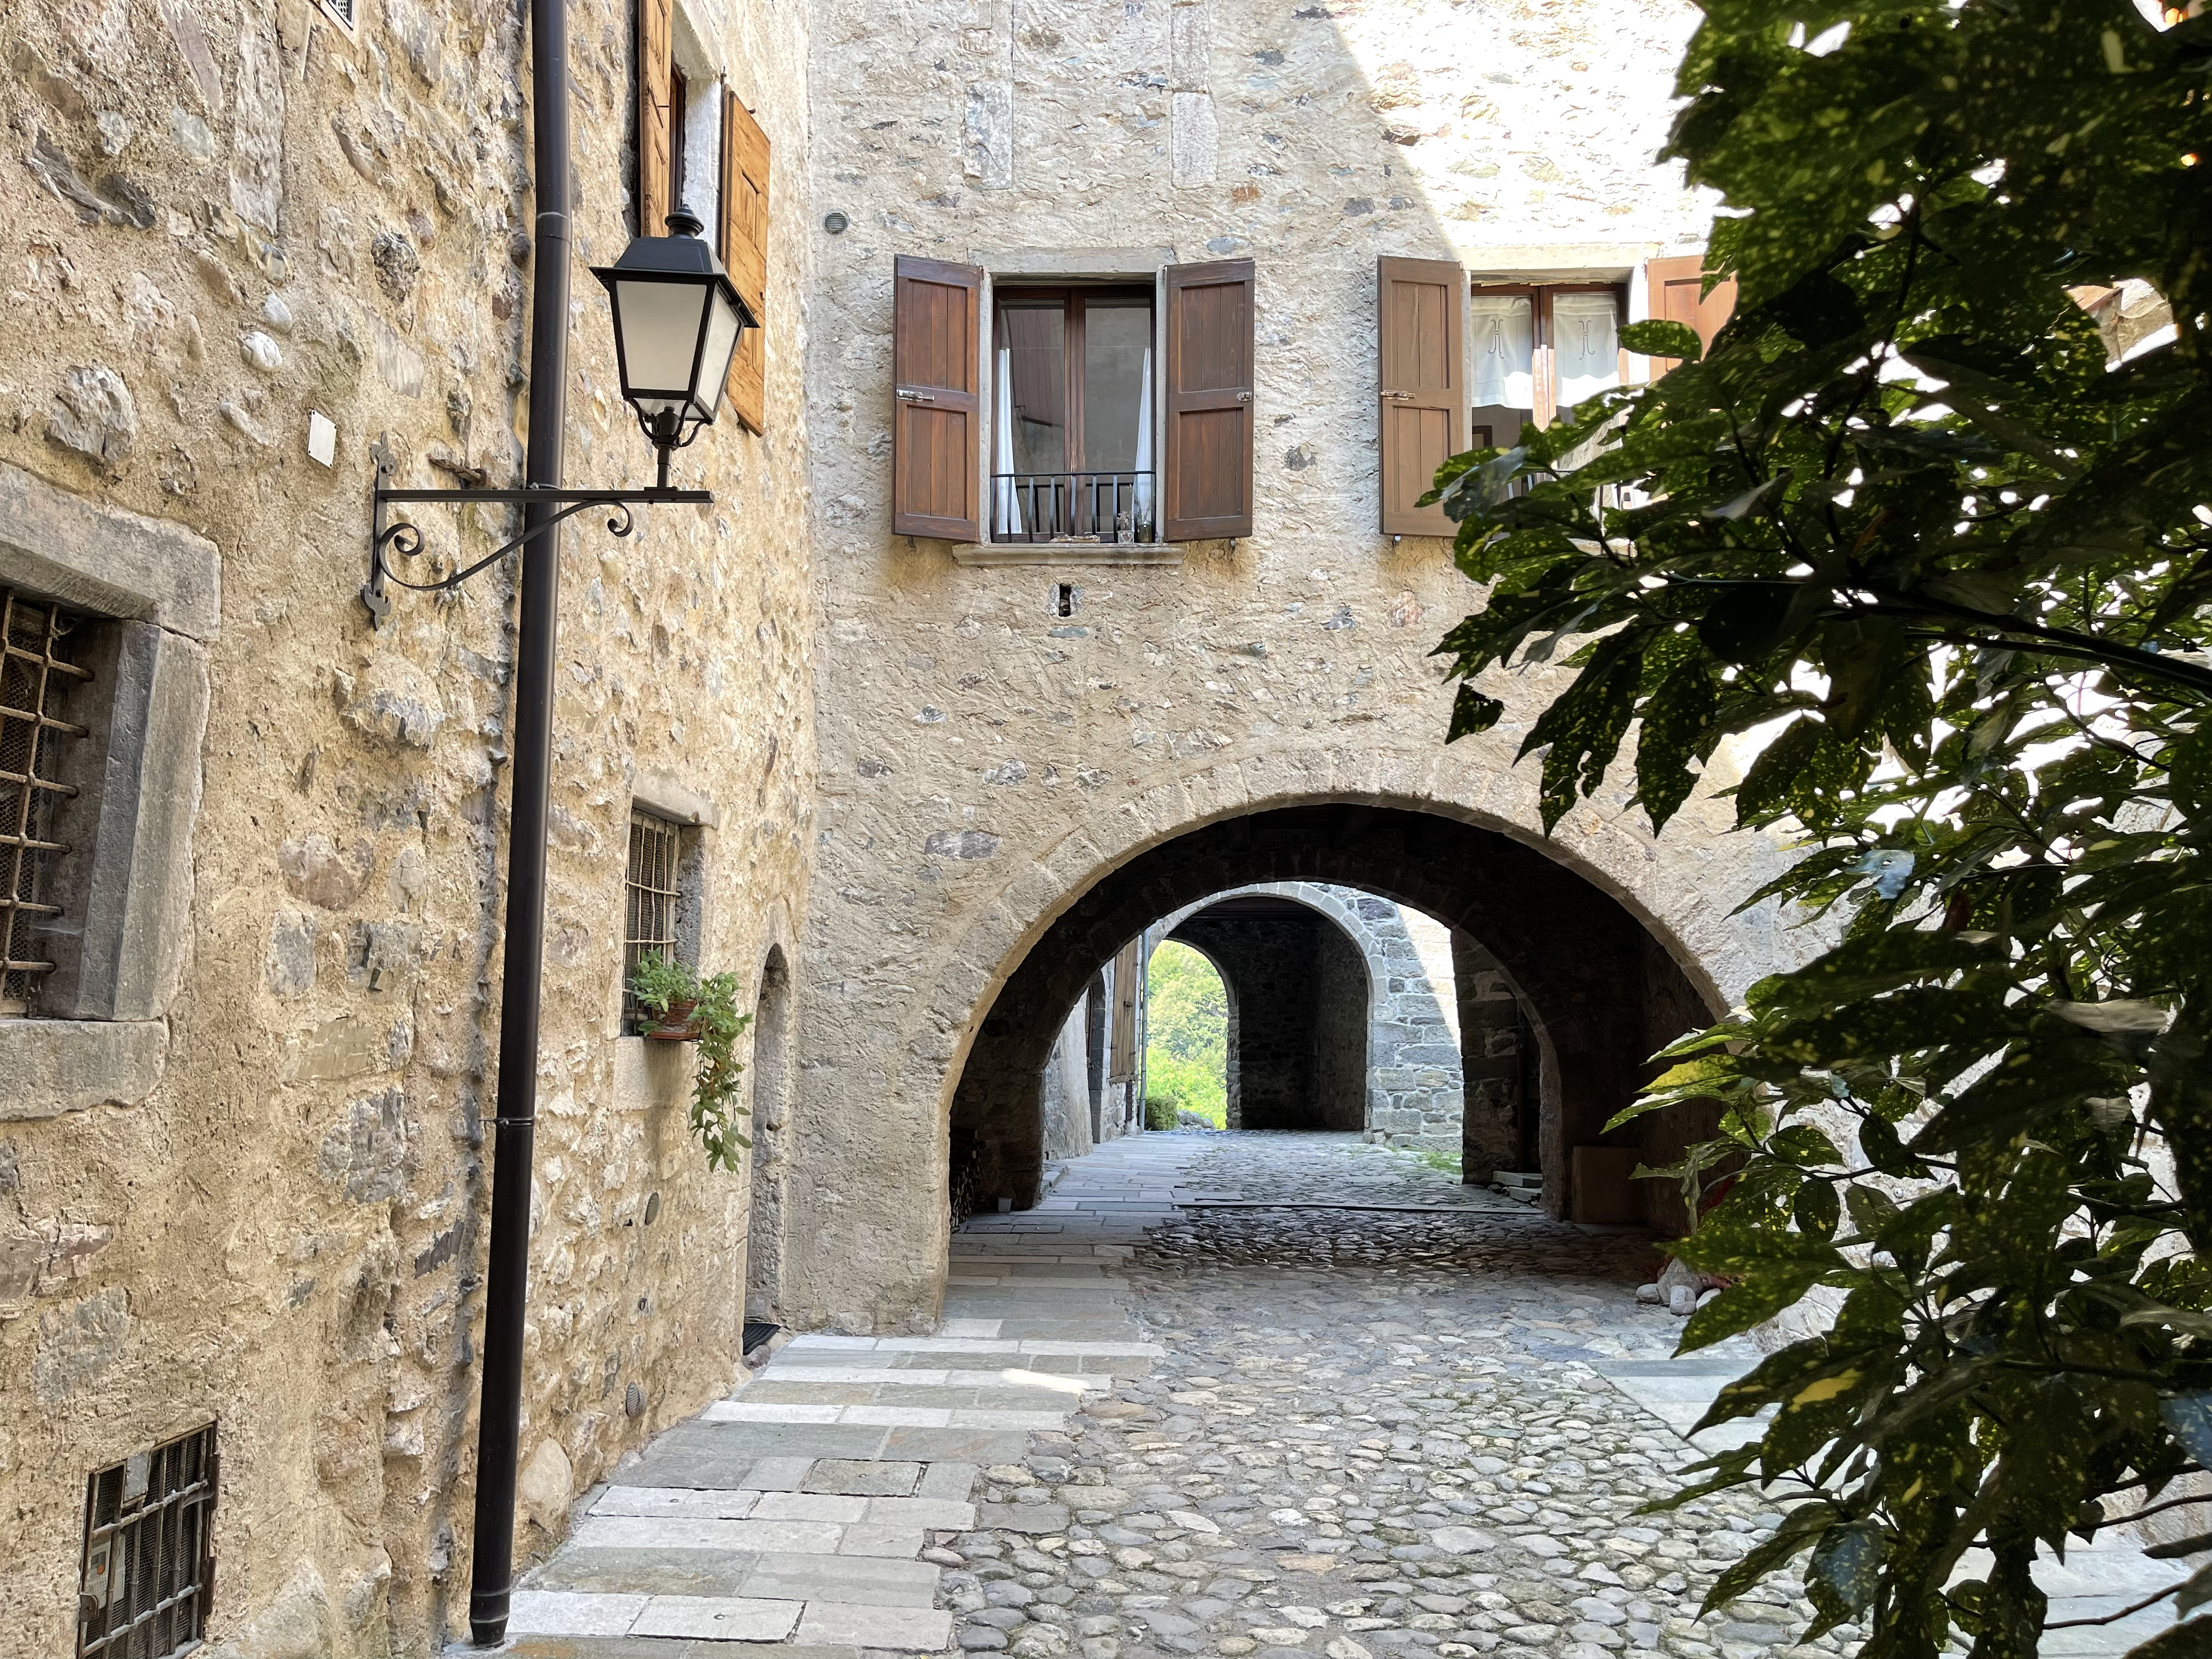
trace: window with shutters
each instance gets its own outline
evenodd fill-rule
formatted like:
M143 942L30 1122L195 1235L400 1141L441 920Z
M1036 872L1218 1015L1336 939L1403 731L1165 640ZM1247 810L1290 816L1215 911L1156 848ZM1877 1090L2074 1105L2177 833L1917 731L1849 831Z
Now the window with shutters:
M1073 540L1153 542L1158 531L1154 458L1154 296L1152 289L1103 285L1072 288L1004 286L995 289L989 534L994 543Z
M1249 536L1253 521L1255 264L1247 259L1162 267L1153 283L1046 281L1032 272L995 283L982 267L902 255L894 262L893 532L1001 549L1010 556L1023 544L1156 544Z
M1626 319L1626 285L1614 283L1547 282L1526 283L1476 283L1469 298L1471 335L1468 374L1472 408L1470 447L1506 447L1515 443L1524 423L1548 426L1595 393L1623 384L1619 331Z
M755 434L765 431L766 355L773 325L768 302L769 143L756 114L725 82L682 8L667 0L636 0L635 191L638 234L666 235L665 216L677 204L685 206L705 224L723 265L759 325L745 331L728 371L725 396L740 424Z

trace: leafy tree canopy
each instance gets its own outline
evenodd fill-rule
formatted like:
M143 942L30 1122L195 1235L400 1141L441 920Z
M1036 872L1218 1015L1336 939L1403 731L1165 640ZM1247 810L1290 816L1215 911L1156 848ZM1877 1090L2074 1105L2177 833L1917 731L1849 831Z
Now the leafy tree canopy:
M1723 1103L1723 1134L1675 1170L1702 1220L1675 1253L1731 1285L1689 1323L1692 1348L1815 1297L1818 1334L1785 1347L1721 1397L1714 1420L1778 1408L1760 1441L1709 1462L1707 1487L1763 1482L1789 1509L1780 1532L1721 1580L1716 1604L1798 1560L1822 1627L1864 1626L1867 1659L1918 1659L1963 1641L1984 1659L2034 1654L2049 1613L2031 1565L2119 1521L2160 1512L2180 1523L2174 1555L2212 1549L2212 1511L2172 1487L2212 1458L2212 891L2205 861L2212 788L2208 606L2212 605L2212 18L2148 19L2119 0L1710 0L1679 75L1684 103L1668 150L1724 203L1710 263L1740 283L1738 307L1708 351L1676 324L1632 325L1628 349L1683 360L1650 387L1602 395L1512 447L1455 457L1437 476L1463 569L1490 592L1443 645L1462 678L1450 735L1486 729L1505 712L1478 677L1563 652L1580 672L1529 729L1547 824L1601 785L1632 734L1635 799L1662 828L1729 733L1766 738L1733 793L1741 823L1799 836L1802 859L1767 890L1839 924L1840 944L1803 969L1762 983L1731 1020L1680 1041L1641 1111L1695 1097ZM2177 319L2165 339L2117 363L2075 295L2127 278L2154 284ZM2194 1618L2148 1645L2163 1659L2212 1651L2212 1618ZM2184 1614L2212 1597L2209 1567L2176 1598Z

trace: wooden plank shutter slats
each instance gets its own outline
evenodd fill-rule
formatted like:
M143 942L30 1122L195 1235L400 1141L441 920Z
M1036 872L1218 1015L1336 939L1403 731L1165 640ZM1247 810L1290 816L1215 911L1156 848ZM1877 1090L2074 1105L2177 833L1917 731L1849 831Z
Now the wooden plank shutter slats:
M1165 271L1164 478L1161 535L1169 542L1251 536L1254 492L1255 268L1248 259L1167 266Z
M729 368L725 392L739 422L754 433L764 433L765 370L768 331L767 291L770 147L765 133L734 92L725 92L722 125L720 252L734 285L760 325L745 331Z
M896 259L894 288L893 532L970 542L980 540L979 489L981 401L979 394L981 300L984 274L981 268L902 255Z
M1383 257L1378 259L1378 347L1381 527L1385 534L1452 536L1457 528L1439 507L1419 507L1413 504L1432 487L1436 471L1448 458L1466 447L1463 321L1467 274L1457 262Z
M671 83L673 0L638 0L636 20L637 163L636 200L639 235L653 238L667 234L665 222L671 207Z
M1655 320L1674 320L1692 328L1706 349L1733 312L1738 288L1735 277L1725 278L1708 295L1703 292L1704 263L1701 254L1651 259L1646 265L1650 317ZM1655 356L1648 359L1653 380L1679 364L1679 359Z
M1136 1037L1142 936L1127 943L1115 958L1113 978L1115 1004L1109 1073L1109 1081L1121 1081L1135 1078L1139 1069Z

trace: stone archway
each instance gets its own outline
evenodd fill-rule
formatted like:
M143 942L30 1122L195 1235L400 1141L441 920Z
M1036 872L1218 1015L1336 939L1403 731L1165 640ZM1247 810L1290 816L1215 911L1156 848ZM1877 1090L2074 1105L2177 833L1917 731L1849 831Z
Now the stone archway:
M1232 1129L1366 1129L1370 1026L1375 996L1368 962L1358 944L1335 918L1291 895L1249 891L1216 896L1175 921L1165 938L1202 950L1221 975L1231 1006L1241 1012L1231 1022L1227 1048L1227 1127Z
M1547 854L1502 833L1436 814L1389 806L1334 804L1288 807L1225 819L1154 845L1102 876L1061 912L1014 967L975 1034L952 1098L951 1127L975 1149L975 1190L1021 1209L1035 1202L1042 1165L1038 1083L1054 1036L1091 973L1149 922L1209 895L1257 883L1300 881L1361 888L1398 899L1485 942L1530 1014L1543 1060L1545 1207L1560 1216L1575 1208L1568 1182L1572 1147L1612 1143L1656 1156L1705 1127L1668 1119L1608 1133L1603 1126L1646 1081L1649 1054L1680 1031L1718 1012L1643 922L1613 896ZM1652 1184L1642 1191L1654 1222L1676 1224L1670 1193Z

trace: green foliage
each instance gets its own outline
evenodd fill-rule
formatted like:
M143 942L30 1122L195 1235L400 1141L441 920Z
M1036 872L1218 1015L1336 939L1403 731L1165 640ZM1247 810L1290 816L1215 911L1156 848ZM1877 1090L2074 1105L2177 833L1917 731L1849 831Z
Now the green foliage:
M666 1016L672 1004L696 1000L700 992L696 972L686 963L655 951L641 954L631 974L629 986L641 1010L658 1020Z
M1167 941L1156 947L1147 969L1145 1073L1148 1105L1154 1097L1170 1102L1166 1127L1173 1127L1176 1109L1193 1111L1218 1127L1225 1127L1227 995L1218 971L1202 952L1179 942Z
M1800 860L1765 890L1838 925L1842 942L1804 969L1762 982L1734 1018L1673 1044L1668 1071L1625 1117L1693 1098L1721 1103L1722 1136L1672 1170L1700 1223L1675 1254L1730 1285L1688 1322L1686 1348L1749 1328L1818 1293L1814 1327L1721 1395L1711 1423L1776 1409L1759 1441L1707 1461L1697 1492L1755 1482L1789 1509L1784 1526L1716 1585L1715 1607L1801 1557L1818 1626L1869 1625L1864 1659L1929 1659L1953 1642L1986 1659L2034 1654L2046 1619L2032 1563L2148 1506L2179 1476L2212 1464L2212 886L2206 863L2212 768L2207 628L2212 594L2212 166L2196 166L2207 132L2212 17L2158 30L2123 0L1709 0L1678 82L1686 100L1669 151L1726 201L1714 258L1741 284L1735 315L1705 352L1664 324L1626 331L1629 348L1686 360L1652 387L1593 398L1570 422L1450 461L1437 475L1463 569L1490 592L1445 643L1463 685L1451 735L1495 725L1504 708L1472 683L1490 668L1559 656L1582 671L1529 730L1547 824L1600 786L1633 732L1636 799L1662 827L1731 732L1766 738L1733 791L1740 822L1799 836ZM2180 319L2176 339L2117 366L2067 289L2145 278ZM2206 1650L2203 1620L2145 1644L2159 1658ZM1982 1577L1951 1582L1973 1547L1990 1553ZM1613 446L1572 473L1566 458L1601 436Z
M700 978L690 964L654 952L641 956L630 977L630 988L641 1009L658 1020L668 1014L672 1004L695 1003L690 1019L690 1032L698 1044L692 1097L688 1113L689 1128L706 1152L709 1168L738 1172L752 1142L739 1129L738 1120L750 1115L738 1101L744 1065L738 1056L738 1042L751 1023L752 1014L738 1011L738 980L733 972Z
M1147 1130L1156 1132L1172 1131L1178 1127L1178 1101L1172 1096L1147 1093L1145 1103L1145 1124Z

